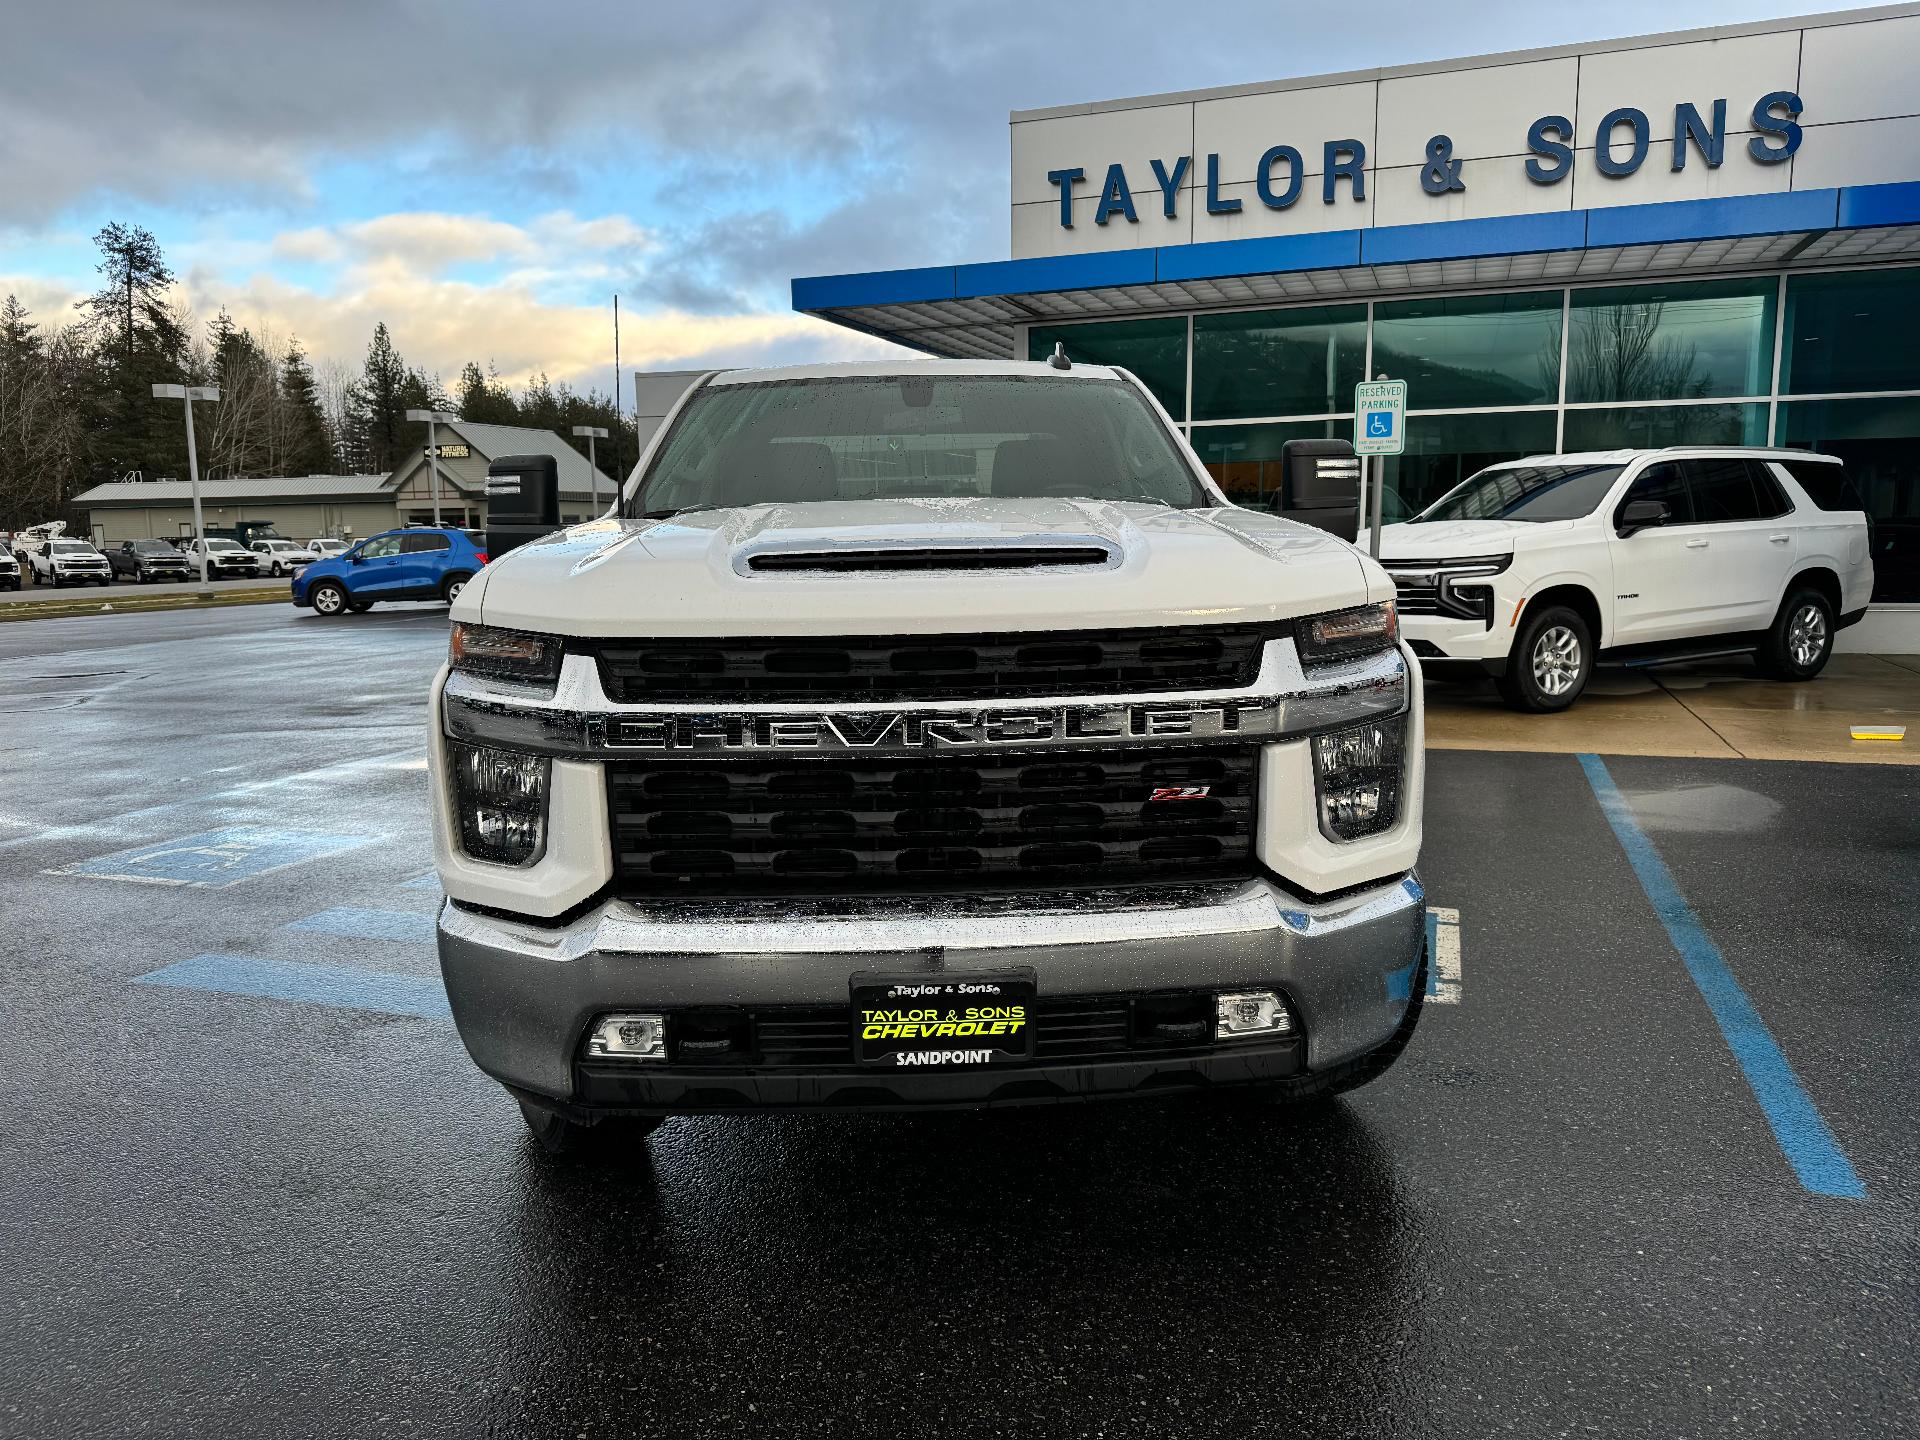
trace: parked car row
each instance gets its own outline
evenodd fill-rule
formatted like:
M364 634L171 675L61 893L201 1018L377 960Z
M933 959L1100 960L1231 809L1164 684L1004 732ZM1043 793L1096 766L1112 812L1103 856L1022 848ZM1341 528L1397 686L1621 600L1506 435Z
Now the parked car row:
M56 535L50 538L19 536L10 550L0 550L0 589L18 590L25 579L58 587L76 583L105 585L122 578L141 584L187 581L198 577L204 549L208 580L291 576L320 559L339 555L348 548L348 541L319 537L305 545L280 537L257 538L245 545L229 537L209 536L203 540L154 538L126 540L104 551L89 541Z

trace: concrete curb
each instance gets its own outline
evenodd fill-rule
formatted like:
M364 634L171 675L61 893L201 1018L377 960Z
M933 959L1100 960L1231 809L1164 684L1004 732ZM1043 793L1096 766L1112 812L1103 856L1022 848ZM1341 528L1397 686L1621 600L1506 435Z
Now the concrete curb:
M96 599L68 599L0 602L0 623L52 618L95 617L105 614L131 614L199 608L222 608L226 606L288 602L288 590L282 585L271 590L259 589L229 591L181 592L160 596L131 596Z

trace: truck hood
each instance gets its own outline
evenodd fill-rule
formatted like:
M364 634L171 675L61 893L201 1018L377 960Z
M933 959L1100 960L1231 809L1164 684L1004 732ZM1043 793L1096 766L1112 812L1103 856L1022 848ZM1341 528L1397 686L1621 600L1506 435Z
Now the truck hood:
M773 504L686 514L661 521L607 520L576 526L522 547L489 565L453 606L454 618L543 632L595 636L673 636L944 633L1272 621L1389 598L1392 584L1353 548L1322 532L1249 509L1178 511L1155 505L1054 499L958 498Z
M1493 520L1464 520L1387 525L1382 527L1380 554L1384 562L1512 554L1518 539L1562 532L1573 527L1569 521L1533 522ZM1367 533L1363 531L1356 543L1364 548L1367 544Z

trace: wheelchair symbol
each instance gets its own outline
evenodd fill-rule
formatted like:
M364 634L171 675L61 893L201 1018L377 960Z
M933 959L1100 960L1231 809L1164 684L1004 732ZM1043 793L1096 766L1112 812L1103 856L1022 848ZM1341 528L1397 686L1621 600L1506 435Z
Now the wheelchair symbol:
M1366 433L1368 438L1391 438L1393 433L1393 414L1387 411L1375 411L1367 415Z

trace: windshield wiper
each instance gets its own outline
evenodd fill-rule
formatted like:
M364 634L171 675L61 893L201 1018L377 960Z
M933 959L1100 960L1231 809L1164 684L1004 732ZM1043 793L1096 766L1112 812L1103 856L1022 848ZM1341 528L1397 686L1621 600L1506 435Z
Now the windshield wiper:
M640 514L639 519L664 519L683 514L729 508L713 502L701 502L684 506L644 511Z

